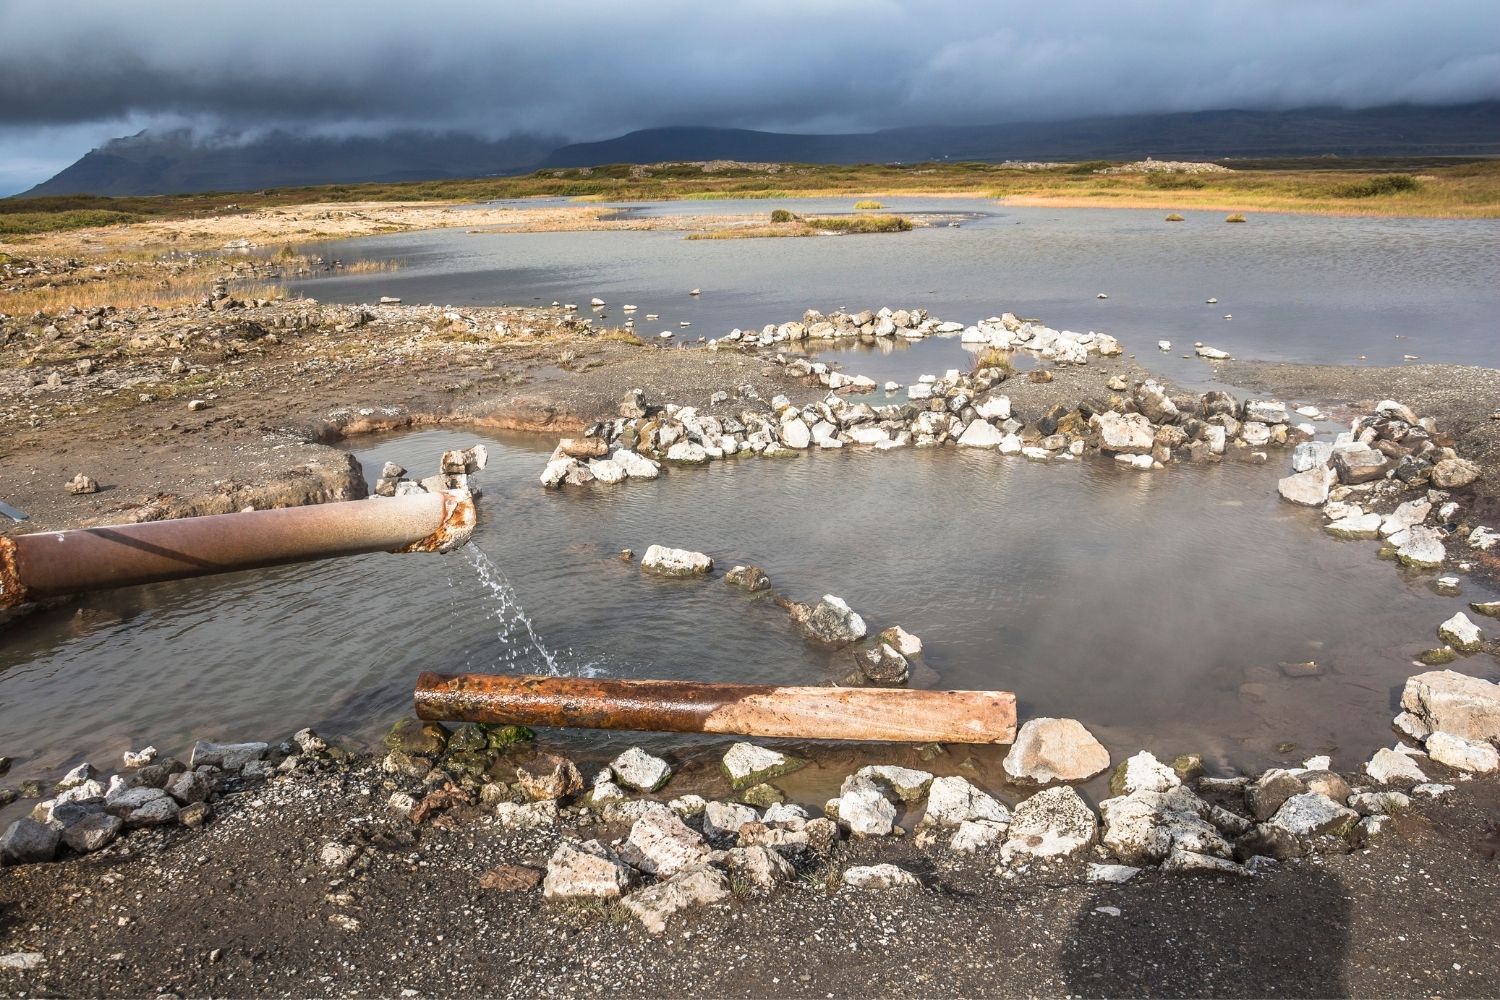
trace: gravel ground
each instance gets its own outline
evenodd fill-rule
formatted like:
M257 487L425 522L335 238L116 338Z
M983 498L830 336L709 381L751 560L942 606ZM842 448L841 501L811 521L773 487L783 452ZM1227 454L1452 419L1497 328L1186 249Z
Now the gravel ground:
M1086 884L1076 863L1032 868L1010 879L994 873L991 862L923 852L907 839L847 842L826 862L771 895L746 894L674 917L664 935L651 936L617 903L544 902L539 889L510 892L481 888L477 876L499 863L545 866L559 831L502 831L483 807L461 807L417 827L383 807L390 780L372 764L275 777L269 785L220 800L217 819L200 832L138 833L87 859L5 870L0 880L0 953L40 951L46 964L30 972L0 971L0 995L412 996L419 995L664 996L1078 995L1085 996L1492 996L1500 979L1500 916L1494 905L1500 786L1480 780L1400 818L1396 831L1373 850L1290 863L1258 877L1173 876L1149 871L1120 887ZM921 876L922 889L829 889L844 866L893 861ZM348 867L328 868L319 857L327 842L357 845L360 851Z

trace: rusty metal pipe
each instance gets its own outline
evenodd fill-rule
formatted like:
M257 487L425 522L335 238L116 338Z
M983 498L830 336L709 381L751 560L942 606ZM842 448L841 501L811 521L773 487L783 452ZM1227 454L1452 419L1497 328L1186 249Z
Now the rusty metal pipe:
M477 520L472 496L465 490L444 490L431 493L23 535L0 539L0 608L69 594L370 552L447 551L466 543Z
M656 680L632 680L475 674L447 675L424 671L418 679L413 700L420 719L550 727L713 733L760 737L907 742L1010 743L1015 739L1016 705L1014 693L999 691L940 691L876 688L805 687Z

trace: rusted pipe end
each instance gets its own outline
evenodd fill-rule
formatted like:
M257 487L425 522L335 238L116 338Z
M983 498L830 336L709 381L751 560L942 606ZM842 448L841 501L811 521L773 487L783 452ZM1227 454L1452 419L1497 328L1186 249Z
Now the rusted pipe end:
M16 545L10 538L0 536L0 609L16 607L26 600L26 589L20 581L16 560Z
M393 550L398 553L411 552L429 552L446 553L463 546L469 542L477 524L477 511L472 494L467 490L442 490L437 493L443 500L441 521L433 533L406 546Z

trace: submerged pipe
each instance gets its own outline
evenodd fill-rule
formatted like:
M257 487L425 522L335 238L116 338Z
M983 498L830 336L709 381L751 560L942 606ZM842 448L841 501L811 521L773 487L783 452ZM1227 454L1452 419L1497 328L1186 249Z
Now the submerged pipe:
M942 691L876 688L803 687L657 680L631 680L475 674L445 675L424 671L418 678L414 697L417 717L431 721L456 721L550 727L710 733L783 738L909 742L1010 743L1015 739L1016 705L1014 693L999 691Z
M449 551L468 542L477 517L471 494L465 490L441 490L429 493L34 534L0 538L0 608L69 594L371 552Z

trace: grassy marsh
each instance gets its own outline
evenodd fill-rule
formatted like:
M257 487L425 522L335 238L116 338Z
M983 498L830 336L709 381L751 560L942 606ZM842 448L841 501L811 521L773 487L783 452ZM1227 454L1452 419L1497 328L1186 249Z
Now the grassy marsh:
M274 189L261 192L113 198L84 195L0 200L0 235L22 236L149 221L205 218L313 203L397 202L468 203L535 197L561 197L592 201L715 200L841 196L898 195L958 195L999 198L1019 204L1158 208L1166 210L1279 211L1329 214L1452 217L1500 217L1500 161L1451 158L1356 159L1310 158L1283 160L1226 160L1233 172L1206 174L1099 174L1109 161L1088 161L1032 170L985 163L826 165L788 164L769 169L737 168L706 172L690 165L643 172L629 165L548 170L512 177L397 183L348 184Z

